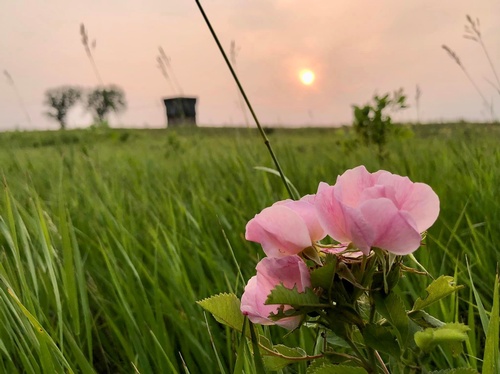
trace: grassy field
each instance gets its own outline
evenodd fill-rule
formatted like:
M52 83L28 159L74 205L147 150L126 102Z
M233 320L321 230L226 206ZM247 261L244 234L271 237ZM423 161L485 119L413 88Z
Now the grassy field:
M253 168L257 166L274 167L256 129L202 129L171 130L101 130L0 134L0 167L4 187L0 199L0 352L0 373L51 373L55 372L104 373L168 373L173 372L214 373L233 370L235 336L204 313L195 301L220 292L233 292L241 296L244 285L238 274L239 267L245 280L253 276L255 264L263 254L258 245L244 241L245 223L266 206L288 197L279 177ZM452 274L464 287L458 294L435 305L430 312L446 322L466 322L471 328L465 353L456 358L436 352L429 362L429 368L445 368L456 364L480 369L484 342L484 311L492 308L494 281L500 259L500 146L500 125L459 124L415 126L415 137L388 144L388 157L381 162L370 147L357 145L347 129L274 129L269 136L286 174L301 194L314 193L320 180L333 184L337 176L347 169L362 164L370 170L385 169L431 185L441 198L441 215L428 234L426 245L414 254L431 275ZM398 288L409 304L424 292L430 278L408 274ZM314 336L296 332L283 339L290 344L307 344ZM267 332L278 342L286 332L278 327ZM305 372L305 365L290 368L287 372Z

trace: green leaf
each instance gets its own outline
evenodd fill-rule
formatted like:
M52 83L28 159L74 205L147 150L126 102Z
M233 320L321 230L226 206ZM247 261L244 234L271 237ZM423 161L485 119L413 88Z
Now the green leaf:
M315 247L311 246L307 248L305 248L302 252L302 254L305 258L310 260L314 262L314 264L319 265L321 266L322 264L321 257L320 259L319 253Z
M307 368L306 374L308 374L312 372L317 369L323 365L333 365L327 358L323 357L322 357L311 362Z
M267 305L279 304L280 305L289 305L296 309L300 309L301 307L314 306L318 306L319 302L319 298L310 288L306 288L304 292L298 292L296 285L291 289L285 287L281 284L275 287L271 292L268 297L265 303Z
M463 350L462 344L467 338L468 327L460 323L450 323L438 328L428 328L423 331L415 333L414 338L417 346L425 352L428 352L438 345L451 349L452 355L457 357Z
M383 352L397 358L401 357L401 350L399 345L393 332L387 327L382 326L375 324L368 324L362 331L363 338L366 345L378 351Z
M474 284L471 271L468 260L466 255L466 261L468 273L469 273L470 285L473 292L477 308L478 313L480 318L483 329L485 332L488 330L489 320L487 313L484 307L478 292Z
M413 311L409 313L409 317L416 323L420 326L424 328L429 328L441 327L445 325L445 323L427 313L427 312L420 310L416 310L418 311Z
M238 374L243 372L243 368L245 356L245 349L246 343L247 341L245 336L247 319L244 319L240 341L237 353L237 357L234 368L233 373L234 374Z
M376 293L374 296L376 311L382 315L396 330L399 343L401 349L405 348L408 339L409 319L407 315L406 310L402 301L396 294L392 293L385 297L380 293Z
M362 289L366 289L359 282L356 278L352 272L347 266L344 262L340 262L337 267L337 275L342 279L344 279L350 283L358 288Z
M464 287L462 286L456 286L454 283L453 277L443 275L438 278L431 283L426 289L428 294L424 299L418 298L413 306L413 310L419 310L423 309L456 291Z
M299 347L295 348L288 347L284 345L274 345L272 348L272 352L264 350L261 350L261 352L266 369L272 371L276 371L280 370L290 364L301 361L310 359L307 355L305 351Z
M364 368L352 366L342 365L336 365L329 363L324 363L320 365L308 368L307 374L367 374L367 372Z
M341 337L333 333L328 333L326 337L326 340L329 345L341 347L346 348L350 348L350 345Z
M500 312L499 307L499 275L497 274L495 279L495 283L493 295L493 305L491 313L491 318L488 325L488 329L486 335L486 341L484 353L483 370L483 374L495 374L499 372L499 333L499 316Z
M249 321L248 322L251 337L251 341L253 350L253 359L256 371L259 374L265 374L265 369L263 360L260 352L259 345L259 341L253 324Z
M320 287L325 290L329 290L333 283L335 273L336 265L336 260L326 264L323 266L316 269L311 272L311 283L313 288Z
M244 317L240 310L240 300L233 294L222 293L202 300L196 303L212 314L217 321L234 329L241 332L244 320Z
M478 374L480 373L476 370L471 368L457 368L453 369L447 369L443 370L435 371L430 372L429 374Z
M262 171L281 177L281 176L280 172L274 169L266 167L260 166L255 166L254 169L257 170ZM292 191L292 192L297 200L301 195L296 188L286 176L284 176L284 178L286 182Z

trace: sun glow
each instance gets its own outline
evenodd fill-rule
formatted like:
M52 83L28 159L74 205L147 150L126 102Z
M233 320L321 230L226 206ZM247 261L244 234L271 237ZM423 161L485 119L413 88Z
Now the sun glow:
M301 81L304 85L310 85L314 82L315 78L315 75L313 71L306 69L302 70L301 70L299 74L299 77Z

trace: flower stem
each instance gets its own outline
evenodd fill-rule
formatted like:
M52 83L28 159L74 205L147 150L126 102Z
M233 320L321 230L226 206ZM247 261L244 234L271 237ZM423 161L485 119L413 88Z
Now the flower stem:
M288 182L277 158L273 150L269 140L257 117L249 100L240 82L236 73L231 64L212 26L199 1L200 0L195 0L198 7L219 49L233 77L244 100L256 124L274 163L282 181L291 199L298 199L299 197L294 194Z
M368 371L371 372L371 365L365 358L354 343L350 339L346 339L346 341L351 348L359 359L360 359L362 363L364 368Z
M390 374L390 373L387 368L379 353L375 350L374 352L377 360L380 364L383 372L385 373L383 374Z

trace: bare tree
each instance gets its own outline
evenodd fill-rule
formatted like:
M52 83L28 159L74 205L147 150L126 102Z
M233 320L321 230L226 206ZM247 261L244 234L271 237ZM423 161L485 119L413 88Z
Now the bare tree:
M77 103L81 99L82 95L81 89L76 87L63 86L50 89L45 92L45 104L50 107L50 111L45 113L50 117L56 120L59 123L61 131L65 129L67 124L66 119L69 109Z
M118 113L124 111L126 108L125 92L119 87L115 85L112 85L107 87L99 87L88 93L85 104L87 109L91 112L97 125L106 127L108 126L107 119L108 115L112 112Z

